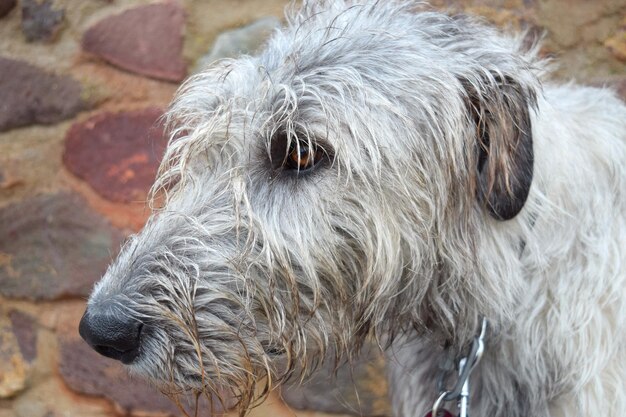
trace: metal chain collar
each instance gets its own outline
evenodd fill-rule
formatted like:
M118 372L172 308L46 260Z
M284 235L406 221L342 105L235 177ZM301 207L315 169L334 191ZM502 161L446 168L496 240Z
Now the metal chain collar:
M474 337L468 354L458 360L458 369L459 375L454 385L449 389L445 387L445 382L450 372L454 367L454 359L447 360L443 364L438 383L438 390L440 394L434 403L430 415L432 417L438 417L439 413L443 411L442 406L445 402L457 401L459 412L459 417L467 417L469 404L469 378L471 373L482 358L485 347L484 339L486 334L488 323L483 317L480 333Z

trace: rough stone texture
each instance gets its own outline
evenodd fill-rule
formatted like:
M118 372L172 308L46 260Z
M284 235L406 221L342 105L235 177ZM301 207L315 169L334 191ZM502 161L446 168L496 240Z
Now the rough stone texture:
M16 4L16 0L0 0L0 18L1 18L5 16L14 8Z
M443 9L453 13L466 13L479 16L500 27L514 30L527 29L533 26L536 20L536 5L534 0L452 0L431 0L429 3L439 9Z
M161 125L157 123L164 112L156 107L137 111L99 114L72 126L67 135L63 160L66 166L73 174L86 181L98 194L112 201L121 202L145 201L150 186L154 181L156 173L166 142Z
M28 42L34 42L38 41L51 42L55 40L62 27L65 15L64 10L55 8L52 0L21 0L22 16L22 31L25 37Z
M197 62L199 58L205 55L220 34L249 24L264 17L273 16L282 19L284 15L284 10L288 0L237 0L236 6L232 7L234 3L221 0L202 0L186 3L187 19L184 49L184 56L188 62Z
M5 317L0 317L0 399L11 397L24 389L26 384L27 370L28 366L25 362L22 356L15 336L12 331L10 322Z
M70 77L51 74L24 62L0 57L0 109L0 132L8 130L12 128L35 124L49 124L58 122L74 116L87 105L81 98L81 85Z
M9 317L11 324L13 333L17 340L22 356L26 361L31 362L37 357L37 343L36 324L33 318L29 315L18 310L14 310L9 313Z
M536 5L541 22L546 26L550 28L550 38L562 47L573 47L582 41L586 41L591 35L588 30L580 30L584 27L595 21L601 20L604 17L618 10L620 6L620 1L601 1L571 0L565 12L563 3L555 0L549 1L538 1Z
M115 412L110 404L102 399L93 397L89 398L81 397L71 392L58 378L49 378L35 384L30 384L26 391L21 394L12 401L12 407L7 415L3 415L0 407L0 417L123 417L131 417L120 413ZM153 414L140 417L162 417L157 414Z
M67 193L41 195L0 209L0 294L9 297L33 300L54 299L65 296L84 296L88 295L94 283L102 274L111 258L117 250L122 240L121 233L110 226L108 222L89 210L84 200L76 195Z
M0 189L5 190L10 189L16 186L21 184L21 181L4 175L4 173L0 172Z
M345 365L340 368L335 375L330 363L316 372L312 378L304 384L287 386L282 389L282 396L288 405L296 409L310 409L333 413L347 413L366 417L391 415L388 399L387 383L384 377L385 373L384 358L377 348L373 346L364 351L351 365Z
M20 179L16 178L12 175L10 171L0 169L0 190L7 190L19 185L23 182Z
M626 3L622 0L607 0L597 1L573 0L564 7L564 2L557 0L544 0L533 2L538 24L546 30L547 35L543 44L546 51L558 57L557 75L562 78L573 78L579 80L586 80L600 76L607 76L624 73L625 68L604 44L606 39L614 35L626 13Z
M182 80L186 72L186 67L182 57L184 21L184 11L174 2L147 5L134 8L113 16L108 17L89 28L83 37L82 42L83 49L88 52L99 56L108 62L123 69L163 80L176 81Z
M241 28L225 32L219 35L210 51L200 59L197 66L199 71L200 70L218 59L235 57L241 54L254 54L262 46L273 31L280 26L280 20L275 17L267 17L258 20L251 24Z
M621 23L621 26L615 35L607 39L604 44L614 55L618 59L626 62L626 17L625 15Z
M119 409L126 413L145 415L151 413L160 413L168 415L179 415L179 411L172 401L152 387L141 381L131 379L120 363L103 357L94 352L88 345L81 340L66 340L61 343L59 371L64 380L71 389L79 393L91 395L102 396L115 403Z

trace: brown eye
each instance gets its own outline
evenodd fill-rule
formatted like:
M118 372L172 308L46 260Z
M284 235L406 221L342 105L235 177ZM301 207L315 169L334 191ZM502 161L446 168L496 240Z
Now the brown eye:
M314 145L311 146L307 143L293 141L290 146L287 157L285 161L285 168L288 169L303 171L312 168L317 163L321 161L324 154L321 149Z
M323 140L319 142L307 134L296 132L289 134L285 131L278 131L272 136L269 144L268 155L272 170L276 173L283 172L286 174L297 174L307 171L311 171L333 160L333 155L331 147L328 143Z

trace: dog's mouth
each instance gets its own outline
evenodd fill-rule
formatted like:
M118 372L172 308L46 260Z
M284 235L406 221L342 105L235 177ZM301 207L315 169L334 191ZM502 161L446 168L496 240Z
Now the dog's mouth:
M133 349L122 351L116 349L112 347L101 345L96 345L92 347L96 352L106 357L117 360L121 361L123 364L128 365L133 363L135 359L139 356L139 349Z

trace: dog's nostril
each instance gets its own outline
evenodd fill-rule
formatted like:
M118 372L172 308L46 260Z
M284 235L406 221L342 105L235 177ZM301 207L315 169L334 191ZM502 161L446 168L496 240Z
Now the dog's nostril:
M81 320L79 327L79 332L82 338L97 352L107 357L121 361L122 363L129 364L138 356L143 326L141 322L125 315L107 312L99 312L87 310Z

